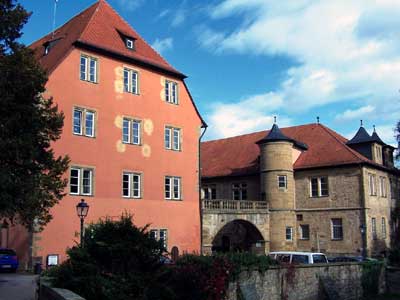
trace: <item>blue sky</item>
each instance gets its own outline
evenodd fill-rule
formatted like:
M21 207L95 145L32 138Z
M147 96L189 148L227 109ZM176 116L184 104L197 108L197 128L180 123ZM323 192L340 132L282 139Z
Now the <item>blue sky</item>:
M188 76L187 83L201 113L209 126L205 139L212 139L236 135L270 128L275 114L281 127L315 122L316 116L320 116L321 122L347 137L351 137L359 127L359 120L363 118L366 129L371 133L374 124L378 133L384 141L395 145L393 129L400 118L400 1L396 0L335 0L325 1L303 0L289 1L263 0L181 1L141 0L107 0L111 5L154 47L175 67ZM24 29L23 43L28 44L52 30L54 0L20 0L21 5L34 13ZM56 25L60 25L94 2L93 0L59 0L57 12Z

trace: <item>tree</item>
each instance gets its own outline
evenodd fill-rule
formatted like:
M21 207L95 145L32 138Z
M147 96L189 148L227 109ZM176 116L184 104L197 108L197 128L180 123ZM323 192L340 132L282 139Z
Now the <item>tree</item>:
M26 23L30 15L21 5L15 4L13 0L0 0L0 216L16 220L30 229L35 224L42 226L51 220L50 210L63 196L67 181L61 177L67 169L69 161L68 157L56 157L51 147L51 143L59 139L63 125L64 116L53 103L53 99L44 99L43 94L47 80L47 75L36 60L33 51L17 41L22 36L21 29Z
M396 129L396 138L398 143L398 147L396 155L396 159L399 160L400 160L400 120L397 124Z

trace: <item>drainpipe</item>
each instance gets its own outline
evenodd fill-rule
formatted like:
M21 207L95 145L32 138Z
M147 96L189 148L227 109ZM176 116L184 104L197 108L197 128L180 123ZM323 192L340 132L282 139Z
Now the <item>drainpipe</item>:
M207 124L202 124L204 125L200 128L204 128L204 130L201 134L199 138L198 147L198 187L199 199L200 219L200 254L202 254L203 250L203 237L202 233L203 227L203 213L202 209L201 190L201 140L205 133L207 129Z
M360 193L360 202L362 210L360 212L360 226L364 226L364 232L359 231L361 235L362 250L362 256L364 259L367 255L367 234L368 230L367 223L367 211L365 198L364 173L364 169L362 165L360 165L361 174Z

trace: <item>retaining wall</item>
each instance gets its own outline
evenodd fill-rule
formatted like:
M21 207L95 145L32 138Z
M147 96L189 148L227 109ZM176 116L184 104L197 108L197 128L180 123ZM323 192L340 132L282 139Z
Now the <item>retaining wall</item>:
M334 264L290 266L282 268L274 267L262 273L255 271L241 273L237 281L230 284L228 292L228 299L231 300L292 300L314 300L329 299L354 300L361 299L363 295L362 282L362 268L361 264L355 263L341 263L339 264ZM382 294L385 290L385 273L383 267L379 277L379 290Z

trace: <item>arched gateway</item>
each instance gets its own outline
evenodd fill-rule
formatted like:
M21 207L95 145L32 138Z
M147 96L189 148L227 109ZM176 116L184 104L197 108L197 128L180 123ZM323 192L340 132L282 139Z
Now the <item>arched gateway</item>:
M269 251L269 213L265 202L257 201L244 201L216 200L208 201L203 199L202 215L203 213L202 248L204 254L210 254L214 252L243 251L257 253L265 253Z

